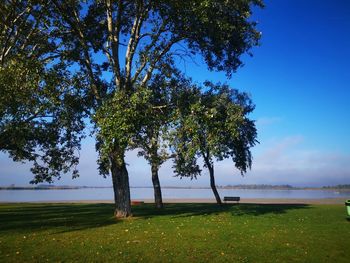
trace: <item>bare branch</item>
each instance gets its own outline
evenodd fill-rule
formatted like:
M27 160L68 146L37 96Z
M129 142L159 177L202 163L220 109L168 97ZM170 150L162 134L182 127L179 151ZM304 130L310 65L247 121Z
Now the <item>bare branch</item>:
M141 35L139 39L139 40L144 37L147 36L151 36L152 40L152 41L146 48L143 53L148 54L151 49L155 47L156 44L159 40L161 35L165 32L166 22L164 19L157 33L152 35L152 34L149 33ZM135 83L139 76L148 64L148 60L146 59L144 59L142 63L136 71L133 78L132 77L131 83Z
M11 29L7 36L7 37L3 45L1 57L0 61L2 65L3 64L6 57L9 53L15 44L18 39L19 34L19 30L21 30L22 25L26 22L28 18L33 7L32 6L28 6L11 21L10 21L4 25L8 28L11 27ZM25 14L26 16L20 23L16 25L19 19L23 17ZM11 18L11 14L7 17L7 18ZM12 44L11 46L10 42L11 40ZM10 23L12 25L7 24Z
M61 14L66 21L71 27L77 36L81 45L83 49L84 57L85 58L81 60L83 64L86 68L88 72L89 77L92 84L92 90L96 99L97 99L99 102L101 98L99 94L94 74L92 67L92 61L90 56L89 51L88 45L87 45L85 36L81 28L81 25L78 13L77 14L76 10L72 10L73 12L73 21L71 18L67 13L67 10L55 0L52 0L55 6Z
M107 25L108 27L108 35L109 47L110 47L112 51L112 55L108 58L113 61L112 66L113 64L113 70L116 78L115 81L117 86L120 87L121 81L121 74L119 60L119 38L121 27L121 18L123 10L123 7L122 0L118 0L118 9L117 16L115 24L114 25L113 16L113 9L112 5L111 0L106 0Z
M6 40L2 49L1 60L0 59L2 66L4 63L4 61L6 57L11 50L12 49L15 43L13 43L13 45L10 45L9 43L13 33L14 33L14 37L15 39L18 33L18 30L15 30L15 27L13 26Z
M159 55L155 57L155 59L151 62L146 74L141 82L141 86L145 86L151 77L156 65L171 48L173 45L181 40L181 38L176 38L174 39L169 41L169 43L167 44Z
M62 56L58 54L54 55L51 55L46 57L42 59L41 58L41 62L45 63L49 62L49 61L54 59L59 58Z
M98 101L102 98L100 97L94 74L92 67L92 60L90 56L89 51L88 45L87 45L85 36L82 30L80 25L81 25L79 17L79 16L74 8L73 10L75 21L73 24L79 36L79 39L81 44L83 48L83 52L85 57L84 61L86 66L88 70L89 77L92 83L92 89L95 96Z
M129 42L126 53L125 62L126 81L130 82L131 76L131 71L132 63L136 48L139 42L140 36L140 32L142 25L143 22L147 14L148 10L142 10L143 8L142 1L139 7L138 6L138 11L136 14L135 18L131 32Z
M33 7L32 6L28 6L27 8L17 15L15 19L14 19L12 23L15 24L16 24L19 19L24 15L26 14L28 15L31 11Z
M36 25L33 27L25 38L24 41L21 46L20 49L23 50L25 49L27 45L29 40L35 31L36 31L37 27L37 22Z
M106 45L106 47L102 47L103 52L105 53L108 59L108 60L112 66L113 68L114 66L114 61L112 57L112 55L109 50L109 43L107 40Z

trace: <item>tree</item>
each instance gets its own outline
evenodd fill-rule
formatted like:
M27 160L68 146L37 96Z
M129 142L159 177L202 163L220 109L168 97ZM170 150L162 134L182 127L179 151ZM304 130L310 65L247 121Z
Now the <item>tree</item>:
M139 148L138 155L143 157L147 160L151 167L151 173L154 192L154 199L157 208L162 208L163 206L161 189L158 172L160 167L169 157L167 150L166 137L170 123L171 118L170 95L170 86L162 75L156 75L151 81L147 88L149 90L148 109L144 114L147 118L143 123L142 127L136 134L131 148Z
M83 91L79 76L74 77L58 62L52 61L57 58L55 51L57 45L51 41L48 29L49 23L45 18L45 11L41 1L2 1L0 5L1 20L0 27L0 151L6 152L16 161L33 161L33 166L31 170L35 176L31 182L36 183L45 181L52 182L55 178L59 178L62 172L66 173L73 168L73 177L78 175L76 167L78 160L77 152L80 147L81 132L84 126L82 119L84 115Z
M205 167L209 170L210 184L218 205L222 203L215 184L214 169L214 160L219 161L227 158L231 158L237 168L243 174L251 167L252 159L250 148L256 144L256 138L257 134L254 122L248 118L248 114L252 112L254 107L250 98L246 93L241 93L234 89L230 89L228 85L213 84L206 81L203 94L199 89L194 94L194 99L185 107L179 107L179 122L174 132L173 147L176 154L174 169L177 175L181 177L186 176L195 177L201 173L197 161L197 157L202 157Z
M239 56L249 51L251 47L257 45L261 34L255 29L256 23L250 20L252 5L262 6L262 2L258 0L201 1L197 0L187 1L168 0L158 1L137 0L119 1L71 1L52 0L50 14L58 44L62 43L62 57L71 62L85 74L96 102L91 118L96 126L97 148L99 152L100 172L105 175L111 172L116 204L115 216L120 217L131 216L129 180L124 156L132 141L143 125L143 110L147 110L145 89L154 74L164 67L173 67L177 56L190 56L199 52L211 70L223 70L230 76L242 63Z
M155 204L158 209L163 207L161 188L158 173L159 169L164 162L173 157L169 150L169 142L170 134L174 125L176 109L177 107L179 94L190 88L190 80L182 76L178 71L171 72L163 70L161 73L157 73L151 80L147 88L149 94L149 98L147 104L148 110L144 112L145 119L140 130L133 139L132 149L139 149L138 155L143 157L147 160L151 167L152 183L153 183Z

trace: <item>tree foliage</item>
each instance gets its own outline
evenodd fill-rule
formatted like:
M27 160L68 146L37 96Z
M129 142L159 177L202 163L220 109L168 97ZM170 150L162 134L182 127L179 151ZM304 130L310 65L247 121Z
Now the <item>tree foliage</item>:
M180 94L190 87L190 80L182 76L179 72L175 70L172 75L157 73L151 80L147 88L149 92L149 98L147 102L147 110L144 111L145 118L140 129L133 138L130 148L138 150L138 156L143 156L151 166L151 172L156 206L159 208L163 208L162 196L159 177L158 174L160 168L163 163L173 156L169 150L170 135L176 121L176 110L178 102L179 93Z
M35 45L44 41L49 50L43 50L46 59L34 60L42 62L45 70L58 60L65 70L79 73L77 78L67 77L71 80L79 80L79 85L73 82L67 86L74 88L70 91L78 101L83 98L82 103L73 105L84 105L91 110L87 112L95 127L101 174L111 171L116 203L116 214L122 216L131 215L128 175L125 162L125 151L133 146L133 141L152 120L145 118L145 113L154 114L147 104L154 93L150 82L157 73L167 74L173 72L177 59L185 59L201 53L209 69L224 71L229 76L242 65L241 55L248 52L253 46L257 45L260 35L256 28L256 23L250 19L252 6L263 6L260 0L229 0L225 1L209 0L194 0L188 1L166 0L155 1L145 0L124 0L86 1L70 0L32 1L26 0L12 10L20 14L24 11L25 28L18 32L18 25L14 26L21 38L14 37L16 46L21 46L21 42L32 43L26 50L39 50ZM80 133L82 129L81 124L71 128L72 132ZM94 100L93 104L84 100L91 96ZM11 1L4 1L5 5L10 5ZM26 41L36 35L32 42ZM13 32L5 28L2 32ZM21 53L13 48L14 54ZM50 57L55 59L47 64ZM82 114L74 115L78 119ZM40 32L45 35L39 37ZM59 99L64 97L61 93ZM22 39L18 43L16 39ZM79 109L72 112L80 112Z
M0 31L0 150L6 152L16 161L33 161L33 166L31 170L35 176L32 182L36 183L45 181L52 182L55 177L60 177L61 172L67 173L71 168L74 176L78 175L76 167L78 160L77 152L80 148L81 133L85 124L82 120L87 100L83 89L84 83L78 75L74 76L59 62L54 62L56 44L52 41L48 30L49 24L45 18L45 11L41 1L3 1L0 5L1 18Z
M174 167L176 174L181 177L184 176L194 178L202 172L197 162L198 157L202 158L204 162L204 166L210 170L211 185L219 204L221 202L216 190L214 176L214 161L220 161L227 158L231 158L236 168L243 174L251 167L252 159L250 148L256 144L257 133L254 122L247 117L254 110L254 106L250 98L246 93L242 93L226 85L216 84L216 85L206 81L201 93L199 89L193 91L190 101L183 107L178 107L178 114L179 118L178 123L173 135L173 148L176 155Z

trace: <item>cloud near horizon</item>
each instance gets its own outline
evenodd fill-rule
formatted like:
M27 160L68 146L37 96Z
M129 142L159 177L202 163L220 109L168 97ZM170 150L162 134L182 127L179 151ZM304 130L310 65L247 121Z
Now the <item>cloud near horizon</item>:
M341 152L319 151L305 148L304 144L306 140L303 136L297 135L276 139L272 139L256 146L253 150L253 163L252 170L248 171L246 175L241 176L239 171L235 168L231 160L224 160L215 164L216 185L239 184L289 184L295 186L318 186L342 184L350 184L350 155ZM81 177L73 180L67 175L63 175L61 180L54 183L58 185L100 185L104 186L111 185L111 177L105 179L98 174L96 162L97 155L94 149L93 140L84 142L79 166ZM8 185L12 184L21 185L27 185L31 179L30 168L30 164L25 164L15 163L4 154L0 154L0 185ZM137 151L132 151L127 153L126 160L128 164L128 168L131 186L152 186L149 164L141 157L137 157ZM209 186L209 178L206 169L204 168L201 176L196 180L191 180L187 178L182 179L175 177L172 171L172 164L170 160L161 167L159 174L162 185L189 186Z

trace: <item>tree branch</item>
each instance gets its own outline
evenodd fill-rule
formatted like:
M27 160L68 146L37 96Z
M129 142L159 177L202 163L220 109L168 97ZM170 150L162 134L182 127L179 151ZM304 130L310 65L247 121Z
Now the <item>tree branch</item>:
M26 8L20 13L10 22L11 24L11 29L6 38L4 45L2 49L2 53L0 61L3 66L3 64L5 59L13 47L14 45L9 45L10 40L12 39L13 44L15 44L18 39L19 31L21 28L24 22L28 19L30 12L31 11L33 7L29 6ZM21 21L18 25L16 25L17 21L24 15L27 15L27 17ZM5 22L6 27L10 27L6 24ZM7 17L8 19L11 15L11 14Z
M151 62L146 74L141 82L141 86L145 86L151 77L156 65L162 58L171 48L173 45L181 40L181 38L176 38L172 40L167 44L159 55L155 57L155 59Z
M139 6L138 5L138 10L135 16L135 18L131 32L129 42L127 48L125 59L125 66L126 78L127 82L131 82L131 70L133 59L137 45L138 45L140 38L140 31L144 20L147 14L148 10L142 10L143 8L143 4L142 0Z
M116 84L120 89L122 80L121 78L121 74L119 60L119 38L121 27L121 18L123 10L123 5L121 0L118 1L118 9L117 16L115 24L114 25L113 16L113 9L112 5L111 0L106 0L106 10L107 18L108 36L109 48L110 46L112 52L112 56L110 56L110 59L114 62L110 64L112 64L114 73L115 75L115 82Z
M81 60L85 66L88 72L88 75L92 84L91 86L94 96L99 102L101 98L98 91L98 86L97 86L94 74L92 67L92 61L90 57L88 45L87 45L85 36L81 28L81 24L80 21L79 16L75 10L72 11L73 13L74 20L72 20L68 13L57 1L58 0L52 0L55 6L61 14L62 16L71 27L77 36L81 45L83 49L84 59Z
M152 40L152 41L146 48L143 53L147 54L156 44L160 38L161 35L164 31L165 33L166 21L163 20L162 24L159 29L157 33L154 35L148 33L146 34L141 35L139 38L139 40L144 37L147 36L151 36ZM145 68L149 61L145 58L140 66L136 71L131 81L132 84L135 83L139 76Z

